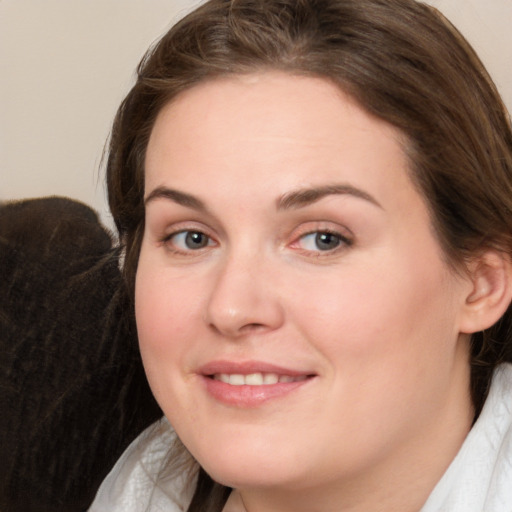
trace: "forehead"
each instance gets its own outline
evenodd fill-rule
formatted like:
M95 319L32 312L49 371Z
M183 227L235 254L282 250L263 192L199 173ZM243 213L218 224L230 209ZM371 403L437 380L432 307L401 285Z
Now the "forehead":
M211 193L222 185L224 193L238 183L248 192L267 184L278 194L287 192L290 187L320 185L327 181L348 181L381 194L392 183L408 182L408 161L403 148L405 138L397 129L365 112L353 99L327 80L274 72L263 73L210 80L184 92L164 107L157 118L150 139L146 156L146 193L155 187L171 184L186 191L203 189Z
M330 140L334 134L333 128L344 128L343 120L347 120L353 130L358 128L378 136L404 141L406 137L397 129L364 111L354 99L329 80L319 77L311 77L274 71L269 71L246 75L235 75L207 80L179 94L160 111L152 131L150 145L164 129L170 135L175 124L175 131L184 134L183 130L191 130L202 135L217 121L216 116L222 115L223 126L217 125L215 131L220 138L229 129L238 128L240 136L251 130L258 130L263 134L278 136L300 134L299 130L308 131L308 137Z

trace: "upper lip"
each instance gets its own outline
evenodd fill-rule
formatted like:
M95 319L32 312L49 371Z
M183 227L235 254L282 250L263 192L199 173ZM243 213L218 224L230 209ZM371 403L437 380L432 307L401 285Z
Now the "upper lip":
M311 372L288 368L265 362L259 361L247 361L239 362L220 360L209 362L199 368L197 373L209 376L219 374L234 374L247 375L257 373L270 373L295 377L295 376L312 375L315 373Z

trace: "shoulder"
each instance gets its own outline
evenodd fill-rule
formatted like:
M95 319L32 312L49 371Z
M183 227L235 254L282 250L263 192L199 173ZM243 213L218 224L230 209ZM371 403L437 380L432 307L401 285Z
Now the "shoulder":
M441 510L449 510L453 512L479 512L483 511L508 512L512 510L512 439L512 364L506 362L497 368L493 377L492 385L481 414L466 439L456 457L432 493L421 512L437 512Z
M512 511L512 385L512 363L500 365L496 372L489 397L489 409L487 413L491 419L489 428L484 430L483 434L488 439L484 449L490 450L492 454L492 462L487 468L493 472L489 478L488 500L490 506L492 501L492 507L488 510L505 511Z
M173 472L169 470L169 466L173 449L179 442L175 433L165 418L153 424L134 440L126 450L101 485L89 512L181 512L186 510L193 492L193 481L190 477L191 471L186 469Z

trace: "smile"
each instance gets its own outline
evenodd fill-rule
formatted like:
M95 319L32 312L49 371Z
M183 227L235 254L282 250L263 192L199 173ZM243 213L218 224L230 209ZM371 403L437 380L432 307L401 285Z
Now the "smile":
M316 379L317 374L302 370L282 367L258 361L237 362L223 361L215 361L209 363L197 370L203 386L208 395L216 401L231 406L239 408L251 408L260 406L267 402L285 398L306 386Z
M263 373L239 374L216 373L212 377L213 379L233 386L241 386L245 385L252 386L274 385L280 383L288 383L299 382L307 379L307 375L294 376L288 375L279 375L276 373Z

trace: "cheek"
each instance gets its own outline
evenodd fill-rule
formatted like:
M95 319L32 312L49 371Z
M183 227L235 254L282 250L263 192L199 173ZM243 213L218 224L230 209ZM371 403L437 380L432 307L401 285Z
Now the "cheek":
M336 359L350 361L358 360L363 365L377 365L381 367L386 359L402 360L406 367L411 361L423 357L440 356L439 350L449 350L457 338L455 301L450 276L442 263L432 255L421 258L412 253L409 258L403 255L381 253L376 266L374 258L369 265L348 266L333 274L328 282L305 282L308 295L293 293L296 322L308 333L308 337L316 339L318 348Z
M392 432L396 442L410 428L417 428L445 398L452 374L457 342L456 317L454 294L444 267L431 259L424 272L418 272L419 259L403 260L398 264L398 258L388 258L383 254L378 268L362 268L340 273L339 278L319 287L307 282L307 299L295 293L295 321L327 362L328 374L335 403L342 403L343 407L330 409L326 424L341 425L349 431L357 423L361 442L368 443L368 439L372 439L377 450L379 442L386 443L385 436ZM379 432L375 432L369 418L374 418L379 425ZM311 314L304 315L308 303Z
M194 279L173 276L161 263L146 255L143 249L139 262L136 279L135 292L135 312L141 350L149 346L153 350L165 351L170 349L175 350L180 340L198 325L199 311L199 301L197 297L201 297L198 284Z
M148 380L155 396L163 408L162 398L169 401L174 390L178 388L180 380L186 372L186 352L198 341L197 331L200 320L197 290L189 281L186 285L175 279L171 280L165 270L145 256L142 251L137 273L135 291L135 310L137 330L141 355Z

